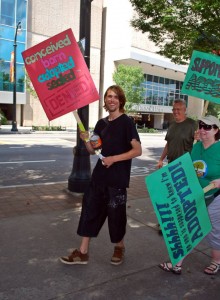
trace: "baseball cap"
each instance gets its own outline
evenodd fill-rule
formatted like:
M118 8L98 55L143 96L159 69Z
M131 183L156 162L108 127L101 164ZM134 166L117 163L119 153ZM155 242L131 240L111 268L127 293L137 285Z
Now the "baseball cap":
M204 117L202 117L198 119L208 125L216 125L219 129L220 127L220 123L219 119L213 116L209 115Z

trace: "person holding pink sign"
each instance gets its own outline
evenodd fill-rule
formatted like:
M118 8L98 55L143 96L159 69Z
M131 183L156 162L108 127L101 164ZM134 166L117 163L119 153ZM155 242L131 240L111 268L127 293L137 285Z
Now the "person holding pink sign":
M125 113L124 107L126 102L126 98L123 90L118 85L113 85L108 88L104 95L104 107L109 114L108 117L99 120L94 129L94 133L100 137L102 144L101 154L93 171L90 185L85 193L83 198L81 215L77 232L82 238L80 247L76 249L68 256L60 257L62 263L71 265L76 264L87 264L89 259L89 246L91 238L97 237L107 217L110 237L111 242L115 244L113 255L111 259L111 264L118 265L123 262L125 249L124 242L124 238L126 231L126 225L127 221L126 212L127 188L129 187L131 164L132 158L140 156L142 152L139 136L134 123ZM86 131L80 134L81 139L84 140L87 149L90 154L96 154L93 145L89 139L89 133Z
M220 120L213 116L201 117L199 121L199 131L200 141L195 144L192 149L191 156L195 170L202 188L204 188L210 184L213 184L213 189L206 193L205 198L206 203L212 227L211 231L205 238L211 249L211 253L212 259L210 265L204 269L204 273L210 275L215 275L220 269L220 198L220 125ZM164 262L158 266L165 271L172 272L176 274L181 274L183 259L176 265L172 266L171 262Z

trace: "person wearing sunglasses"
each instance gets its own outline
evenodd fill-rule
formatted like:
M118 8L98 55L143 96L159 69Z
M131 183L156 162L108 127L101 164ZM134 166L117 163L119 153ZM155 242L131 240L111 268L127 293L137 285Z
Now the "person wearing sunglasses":
M211 182L214 188L204 195L212 227L211 231L205 238L211 249L211 264L204 269L204 273L210 275L215 275L220 269L220 140L220 123L219 119L210 115L199 119L199 132L200 140L193 147L191 154L191 156L195 170L202 188L208 186ZM176 274L181 274L182 265L183 259L176 266L172 266L171 262L166 262L159 265L159 267L165 271L172 272Z

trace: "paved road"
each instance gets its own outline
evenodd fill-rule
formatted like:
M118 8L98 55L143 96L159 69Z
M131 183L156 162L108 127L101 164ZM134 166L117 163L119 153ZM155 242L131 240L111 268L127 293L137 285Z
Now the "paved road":
M66 181L71 173L74 158L73 153L73 148L76 144L76 133L72 132L73 133L60 133L42 134L38 133L26 134L8 134L0 135L0 186L10 186L38 183L46 183ZM164 135L160 134L156 135L151 134L140 134L142 143L143 155L133 160L131 174L131 176L145 176L154 170L158 159L164 145ZM91 156L90 159L92 170L97 160L97 156Z

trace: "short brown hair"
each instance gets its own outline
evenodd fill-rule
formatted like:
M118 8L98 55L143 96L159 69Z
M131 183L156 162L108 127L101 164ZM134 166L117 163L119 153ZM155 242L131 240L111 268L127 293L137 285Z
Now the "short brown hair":
M106 91L104 95L104 101L105 101L108 91L111 90L115 93L117 94L119 101L120 104L119 109L120 112L124 113L125 111L124 107L126 102L126 98L125 94L123 90L120 86L116 85L113 85L109 87ZM104 104L103 108L104 106L105 109L107 112L107 108L105 104Z

